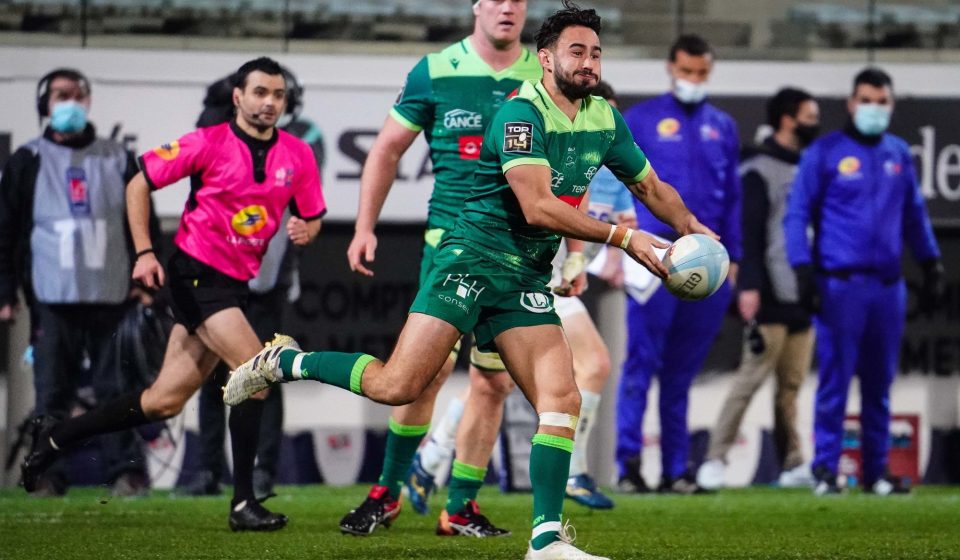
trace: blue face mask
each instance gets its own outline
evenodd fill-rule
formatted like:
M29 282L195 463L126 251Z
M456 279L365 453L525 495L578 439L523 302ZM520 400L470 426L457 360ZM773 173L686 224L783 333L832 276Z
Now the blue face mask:
M85 107L75 101L67 101L56 103L52 108L50 120L50 126L54 131L62 133L78 133L83 131L87 124L87 111Z
M876 136L882 134L889 126L892 110L891 106L869 103L862 103L857 105L853 118L854 125L859 132L866 136Z

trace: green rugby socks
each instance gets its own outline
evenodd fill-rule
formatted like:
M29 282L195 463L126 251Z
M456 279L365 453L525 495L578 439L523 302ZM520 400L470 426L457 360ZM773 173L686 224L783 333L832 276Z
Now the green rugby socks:
M303 379L311 379L349 390L354 393L362 395L361 386L361 378L367 365L377 359L367 354L359 353L325 352L302 352L292 349L288 349L281 352L279 358L279 364L284 380L288 381Z
M395 498L400 498L400 489L407 475L416 452L422 440L429 430L429 424L421 425L402 425L391 416L389 423L383 469L378 484L387 487L390 495Z
M530 476L534 501L531 545L533 549L540 550L556 540L561 529L561 518L566 482L568 476L573 445L573 440L568 438L538 433L533 437L530 461Z
M448 514L452 515L460 511L470 500L475 500L485 477L488 468L473 466L454 459L448 493L448 497L445 507Z

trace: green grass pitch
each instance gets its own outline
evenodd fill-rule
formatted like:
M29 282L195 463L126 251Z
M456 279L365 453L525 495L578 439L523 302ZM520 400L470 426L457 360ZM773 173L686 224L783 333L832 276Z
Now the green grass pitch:
M491 487L484 487L479 498L485 514L497 523L514 531L513 536L492 540L435 537L433 531L442 499L435 497L428 517L405 510L392 528L365 538L340 535L336 525L341 516L364 497L367 487L336 488L283 486L267 506L290 516L292 522L281 532L260 534L232 534L227 527L228 498L174 498L162 491L142 499L109 499L106 489L72 489L66 499L34 499L13 488L0 491L0 560L136 559L227 558L267 560L286 559L522 559L527 546L531 500L530 495L503 495ZM589 552L619 559L654 559L836 558L881 559L960 558L960 488L922 487L910 495L883 498L859 493L819 498L806 491L757 488L724 491L710 496L617 496L614 511L591 512L567 500L566 512L579 533L577 544Z

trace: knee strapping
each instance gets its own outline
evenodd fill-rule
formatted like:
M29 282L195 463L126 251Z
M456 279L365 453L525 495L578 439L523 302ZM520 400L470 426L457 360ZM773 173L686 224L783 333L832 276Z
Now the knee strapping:
M579 418L576 416L564 413L554 412L544 412L539 414L539 426L550 426L554 427L567 428L575 431L576 429Z

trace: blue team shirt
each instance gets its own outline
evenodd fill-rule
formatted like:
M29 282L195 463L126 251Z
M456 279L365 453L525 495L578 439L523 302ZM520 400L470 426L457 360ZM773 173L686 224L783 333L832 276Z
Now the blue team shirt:
M738 170L739 160L739 139L736 124L728 114L706 102L700 103L691 109L677 101L671 92L633 106L623 114L636 142L655 166L659 177L674 186L688 207L701 222L718 233L732 260L739 261L742 255L740 214L741 186ZM636 205L639 228L669 239L676 239L676 233L656 218L638 201Z
M896 135L884 134L877 146L866 145L838 130L816 141L803 152L788 202L784 223L788 260L792 266L814 263L822 270L870 272L889 277L899 276L904 237L918 262L938 258L940 254L919 187L908 144ZM812 250L807 235L807 226L812 223L817 234L815 246Z

